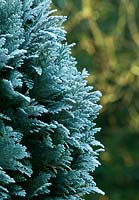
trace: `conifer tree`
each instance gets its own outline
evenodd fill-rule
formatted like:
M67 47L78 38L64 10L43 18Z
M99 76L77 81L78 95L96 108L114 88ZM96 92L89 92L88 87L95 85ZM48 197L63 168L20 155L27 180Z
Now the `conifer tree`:
M62 25L66 18L61 16L54 16L50 6L51 0L0 0L0 200L8 199L43 200L79 200L83 198L83 195L94 192L103 193L96 185L93 179L93 173L95 169L99 164L98 157L100 151L103 150L103 145L95 139L95 135L100 129L95 127L94 121L97 116L101 106L97 104L101 95L100 91L92 91L92 86L87 86L87 82L85 79L88 75L86 70L79 72L76 67L76 61L71 55L71 45L66 44L66 33L63 28Z

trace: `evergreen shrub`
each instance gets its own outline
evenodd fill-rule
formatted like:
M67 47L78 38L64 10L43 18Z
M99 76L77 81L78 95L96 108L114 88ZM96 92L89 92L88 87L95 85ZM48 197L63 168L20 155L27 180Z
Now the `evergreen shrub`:
M62 25L66 18L61 16L54 16L50 6L51 1L47 0L0 0L0 200L9 199L17 200L21 199L30 200L65 200L78 200L82 199L84 195L94 192L103 193L97 186L93 178L93 173L95 169L99 164L98 157L100 151L103 150L103 145L95 139L95 133L101 129L96 127L95 120L101 107L97 104L102 94L98 91L92 91L92 86L87 86L87 82L85 79L88 75L86 70L79 72L76 67L76 60L71 55L71 45L66 44L66 33L63 28Z

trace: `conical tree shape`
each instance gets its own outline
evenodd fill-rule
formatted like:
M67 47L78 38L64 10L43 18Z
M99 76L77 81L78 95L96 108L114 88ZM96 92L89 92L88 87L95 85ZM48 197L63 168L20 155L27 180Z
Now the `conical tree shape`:
M0 0L0 200L6 199L46 200L77 200L82 199L83 195L93 192L103 193L97 188L93 178L92 173L99 164L98 159L99 151L103 150L103 145L99 142L95 140L95 135L100 129L95 127L94 119L96 118L101 107L97 103L101 95L99 91L92 91L92 87L87 86L87 82L84 78L88 76L86 70L79 72L76 67L76 60L71 56L70 49L73 46L66 43L65 32L61 25L65 21L65 17L58 16L54 16L50 8L50 0Z

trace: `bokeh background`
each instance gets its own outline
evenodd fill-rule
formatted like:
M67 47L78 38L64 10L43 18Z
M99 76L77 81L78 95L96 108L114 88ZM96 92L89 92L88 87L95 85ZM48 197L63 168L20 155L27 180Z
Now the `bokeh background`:
M88 79L89 83L94 86L94 89L102 91L103 95L100 103L104 106L97 121L97 125L102 128L101 134L98 134L98 138L105 146L106 151L100 155L102 166L97 169L94 175L96 181L98 185L106 194L105 196L97 195L90 195L85 198L89 200L139 200L139 0L53 0L54 6L58 8L58 13L68 16L68 20L65 24L65 27L68 33L67 37L68 43L76 42L76 46L73 49L73 55L77 58L79 70L86 67L90 74Z

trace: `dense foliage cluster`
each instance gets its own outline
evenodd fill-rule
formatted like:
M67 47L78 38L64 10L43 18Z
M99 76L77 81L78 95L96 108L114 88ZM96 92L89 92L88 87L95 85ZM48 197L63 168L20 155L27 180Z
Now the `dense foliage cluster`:
M105 152L101 156L103 164L103 167L98 169L96 173L98 173L96 179L106 193L105 197L98 196L96 199L112 200L128 200L132 199L137 200L139 199L138 185L139 181L139 164L138 160L139 132L139 105L138 101L139 97L139 11L138 13L139 4L139 0L106 0L102 1L96 0L52 0L61 10L62 14L67 14L69 19L66 25L66 30L71 34L68 34L68 41L73 42L74 40L77 44L73 50L73 54L77 57L79 69L85 64L91 75L88 79L89 82L102 91L103 95L101 99L101 103L103 106L102 112L97 122L102 129L101 139L107 148ZM94 199L93 195L90 199Z
M95 120L101 107L97 103L101 95L99 91L92 91L92 86L87 86L87 81L84 79L89 75L85 69L81 72L77 71L75 59L71 56L70 49L73 45L68 45L65 41L66 34L61 25L65 21L65 17L53 15L53 11L50 10L50 0L0 0L0 200L8 199L46 200L77 200L82 199L82 196L93 192L104 193L97 188L92 176L95 169L99 164L98 157L100 151L103 150L103 145L95 139L95 135L100 129L95 127L94 118Z

